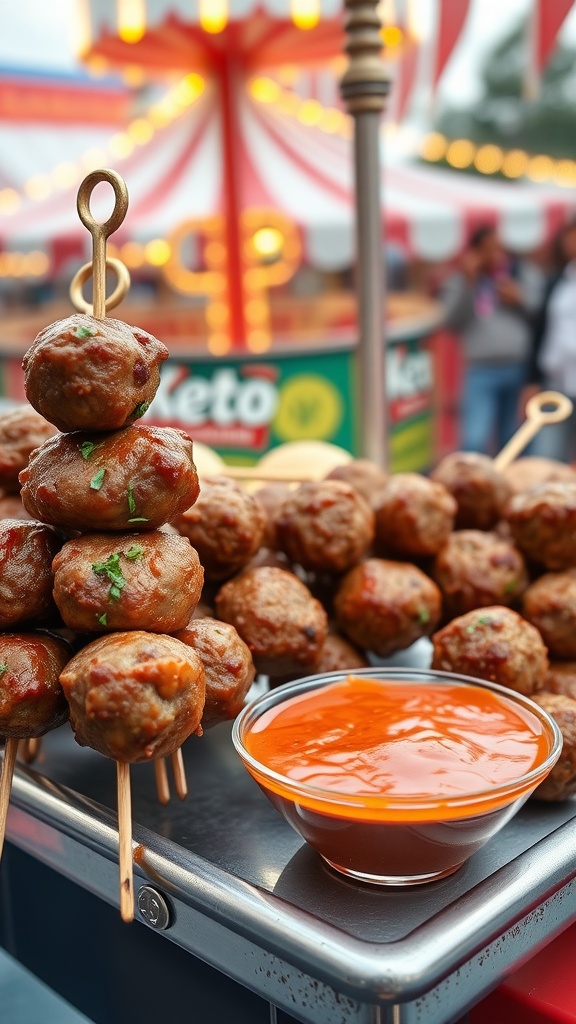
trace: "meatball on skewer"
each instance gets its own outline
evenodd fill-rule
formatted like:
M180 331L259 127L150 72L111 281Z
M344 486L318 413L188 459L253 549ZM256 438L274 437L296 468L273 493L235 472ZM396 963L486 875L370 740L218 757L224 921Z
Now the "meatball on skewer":
M186 537L198 552L207 580L222 581L247 565L259 548L263 538L266 520L265 512L259 503L238 485L224 477L203 478L201 494L196 504L181 516L174 520L174 525L181 534Z
M111 318L100 319L84 314L75 314L42 329L24 356L25 388L28 401L44 417L61 431L92 430L110 431L124 427L143 416L156 394L160 378L160 365L169 355L164 345L148 333Z
M437 483L415 473L400 473L391 477L381 489L375 502L376 526L376 539L379 549L405 557L434 555L444 544L453 528L457 502L441 483Z
M193 460L192 441L182 430L138 425L107 434L80 432L57 435L33 452L28 467L20 474L22 504L33 517L63 529L86 532L99 531L124 531L132 529L155 529L190 508L199 496L199 483Z
M553 659L576 659L576 568L565 572L546 573L529 586L523 597L522 610L524 618L539 630Z
M454 452L444 457L431 474L431 479L443 484L453 496L457 504L456 529L492 530L502 517L504 507L512 492L512 488L505 475L496 469L491 458L485 455L469 452Z
M433 575L442 592L446 617L454 617L483 606L512 604L525 591L529 581L523 556L512 543L494 533L477 530L460 530L452 533L436 557L433 568Z
M542 692L532 696L533 700L553 717L562 732L563 740L562 752L559 759L550 773L533 794L533 798L556 802L566 799L576 793L576 700L562 694Z
M4 842L7 812L15 762L19 741L39 737L62 724L68 718L68 708L59 677L70 657L70 647L62 640L39 632L35 633L5 633L0 636L0 735L6 740L0 785L0 858Z
M52 528L39 522L8 519L0 521L0 629L9 629L24 623L40 623L46 620L55 609L52 594L53 583L52 560L62 546L62 541Z
M191 647L199 656L204 666L206 677L206 699L201 725L204 730L224 721L234 719L242 708L245 697L255 677L255 668L249 648L231 624L208 617L192 619L186 628L176 633L176 638Z
M200 598L203 581L203 571L196 552L185 538L166 534L160 530L137 534L87 534L67 542L54 560L54 598L63 620L70 629L80 632L97 633L138 628L160 633L172 633L186 626Z
M135 631L115 634L99 638L80 651L69 663L60 678L69 705L71 723L77 742L86 745L115 760L117 765L121 882L127 898L121 900L124 921L133 918L130 787L129 764L174 755L189 735L199 731L205 698L205 674L203 664L196 653L174 637Z

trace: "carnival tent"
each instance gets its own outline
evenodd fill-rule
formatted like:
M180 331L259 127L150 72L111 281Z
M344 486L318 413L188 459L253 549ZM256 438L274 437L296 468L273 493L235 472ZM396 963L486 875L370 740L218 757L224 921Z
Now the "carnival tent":
M48 250L53 266L70 253L85 254L86 236L75 211L76 180L63 187L67 175L80 178L91 163L113 164L130 184L131 203L126 221L118 235L118 242L166 239L185 221L207 221L225 209L221 113L214 88L196 85L197 95L166 124L155 128L145 115L131 122L133 134L146 134L142 124L150 123L151 136L123 158L113 155L130 131L120 131L117 114L109 122L80 129L77 124L38 124L33 121L0 121L0 196L9 189L18 199L11 212L0 213L0 246L6 250ZM353 185L348 122L337 110L324 117L294 96L291 106L272 81L259 78L236 97L238 129L236 167L242 210L278 211L299 228L305 261L322 270L340 269L353 264ZM496 225L506 246L522 252L541 245L573 208L572 190L525 183L494 181L410 162L384 134L382 143L383 223L388 238L402 244L411 255L427 260L448 260L460 251L472 227L488 220ZM303 124L312 112L318 123ZM102 196L101 211L109 200ZM35 199L34 183L41 194Z

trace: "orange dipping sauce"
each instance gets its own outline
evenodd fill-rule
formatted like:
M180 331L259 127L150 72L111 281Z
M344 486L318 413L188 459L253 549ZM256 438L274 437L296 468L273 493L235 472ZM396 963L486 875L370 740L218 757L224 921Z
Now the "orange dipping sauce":
M485 791L522 777L547 758L548 740L540 722L530 711L494 692L470 685L421 684L353 677L291 698L263 713L246 733L245 744L249 753L264 766L298 783L334 793L443 800Z
M336 870L358 880L387 885L418 884L446 876L458 868L505 824L548 773L561 752L561 735L547 715L521 695L501 693L497 686L437 672L380 669L371 676L314 677L264 695L245 709L235 725L237 748L247 768L272 803L301 836Z

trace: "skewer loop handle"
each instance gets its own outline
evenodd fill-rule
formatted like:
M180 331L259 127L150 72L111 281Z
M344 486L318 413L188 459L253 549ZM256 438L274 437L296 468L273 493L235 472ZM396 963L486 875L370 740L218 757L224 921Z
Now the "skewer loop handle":
M124 263L113 257L106 257L106 267L116 273L118 281L114 290L110 296L105 299L105 308L106 314L118 305L124 298L129 290L131 282L129 272ZM83 285L89 280L93 273L93 266L91 262L83 265L76 273L70 285L70 299L75 308L80 312L93 314L93 306L83 296Z
M118 173L110 169L99 169L90 173L81 183L77 197L77 207L79 218L93 237L100 236L106 239L123 223L128 207L128 193L125 181ZM113 189L115 196L115 202L113 210L109 218L103 223L96 221L90 209L90 199L95 186L102 182L107 182Z
M565 395L554 391L544 391L533 396L526 405L526 417L525 421L493 461L494 467L499 471L504 470L518 457L543 426L561 422L569 417L573 409L573 404Z

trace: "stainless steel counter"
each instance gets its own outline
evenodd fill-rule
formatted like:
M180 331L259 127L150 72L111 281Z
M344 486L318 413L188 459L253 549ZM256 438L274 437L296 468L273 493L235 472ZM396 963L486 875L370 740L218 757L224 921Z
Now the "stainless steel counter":
M132 768L136 888L148 882L168 899L172 921L163 935L302 1021L311 1024L385 1024L444 1024L457 1018L507 973L576 918L576 800L558 806L531 803L454 877L409 891L370 889L338 879L281 819L243 769L231 745L228 727L222 726L186 744L185 756L191 793L188 802L162 807L156 802L152 766L144 765ZM22 850L113 905L117 902L117 834L115 830L115 765L93 752L76 746L67 727L45 738L41 760L34 769L17 768L7 837Z

